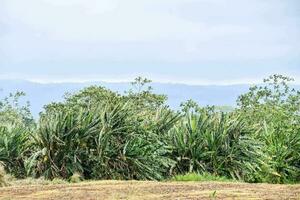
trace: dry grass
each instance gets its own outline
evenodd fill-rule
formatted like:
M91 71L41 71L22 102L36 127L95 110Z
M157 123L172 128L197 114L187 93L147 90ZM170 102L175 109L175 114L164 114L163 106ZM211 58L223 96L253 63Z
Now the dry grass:
M6 176L5 170L4 169L2 165L1 164L0 162L0 188L2 186L6 186L7 184L6 179L5 175Z
M58 199L62 200L67 199L131 199L135 200L144 199L296 199L300 199L300 185L281 185L259 184L233 183L203 182L155 182L145 181L141 182L137 181L97 181L93 182L84 182L76 184L30 185L26 185L22 186L18 185L0 188L0 199Z

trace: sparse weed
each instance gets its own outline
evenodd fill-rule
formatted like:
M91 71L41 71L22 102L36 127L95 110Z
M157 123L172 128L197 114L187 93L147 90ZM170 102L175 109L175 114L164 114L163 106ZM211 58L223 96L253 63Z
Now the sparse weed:
M184 175L178 175L174 176L171 180L176 181L211 181L226 182L230 182L234 181L234 180L226 178L226 177L219 176L215 176L208 173L202 173L204 174L196 173L188 173Z
M77 172L75 173L70 177L69 182L72 183L78 183L82 181L83 181L83 177L82 176L80 173Z

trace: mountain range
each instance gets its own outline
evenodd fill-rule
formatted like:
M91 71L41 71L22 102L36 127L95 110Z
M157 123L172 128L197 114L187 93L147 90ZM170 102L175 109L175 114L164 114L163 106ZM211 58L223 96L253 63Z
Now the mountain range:
M34 117L37 117L39 112L43 111L43 106L51 102L63 101L63 96L66 92L73 93L91 85L96 85L103 86L114 91L121 93L131 88L131 84L127 82L112 83L110 82L96 82L74 83L42 83L20 80L0 80L0 99L2 99L11 92L24 91L26 94L22 101L29 101L31 105L30 109ZM192 99L202 105L235 106L237 97L241 94L247 92L250 85L246 84L226 85L191 85L168 83L150 83L155 93L168 95L168 105L174 109L178 109L181 103L187 100ZM294 85L294 88L300 90L300 85Z

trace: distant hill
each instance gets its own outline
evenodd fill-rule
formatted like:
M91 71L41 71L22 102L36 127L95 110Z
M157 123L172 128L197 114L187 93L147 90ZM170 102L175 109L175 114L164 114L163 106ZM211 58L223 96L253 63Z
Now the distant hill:
M56 101L62 101L65 92L75 92L85 87L92 85L100 85L115 91L122 93L131 87L130 83L115 83L101 82L79 83L50 83L44 84L27 81L13 80L0 80L0 99L1 99L11 92L19 91L23 91L27 94L25 100L29 100L31 104L31 111L36 118L45 104ZM225 85L227 86L219 85L188 85L182 84L160 83L151 83L155 93L166 94L168 97L168 103L172 109L178 109L181 102L192 99L202 105L234 106L237 98L241 94L247 92L249 85ZM300 89L300 85L296 85L295 88Z

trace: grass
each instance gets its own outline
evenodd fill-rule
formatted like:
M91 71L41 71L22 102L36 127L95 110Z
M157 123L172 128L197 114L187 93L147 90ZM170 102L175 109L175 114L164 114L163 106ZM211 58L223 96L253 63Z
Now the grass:
M69 184L69 182L61 179L56 178L52 180L46 180L43 178L33 178L29 177L25 179L17 179L13 177L9 176L8 175L6 179L7 181L7 185L10 186L25 186L36 185L40 186L51 185Z
M175 176L170 180L175 181L208 181L226 182L231 182L235 181L233 179L229 179L225 177L220 176L216 176L208 173L201 173L203 174L197 173L189 173L182 175L177 175Z
M93 182L93 180L83 180L82 176L78 173L74 173L74 175L70 177L70 179L69 180L65 180L57 178L56 178L52 180L46 180L46 179L42 177L38 178L33 178L29 177L25 179L18 179L6 173L3 177L3 182L5 179L5 184L2 185L5 186L11 186L32 185L42 185L40 186L49 185L66 184L79 183L83 181L85 183ZM209 173L186 173L188 174L181 175L177 175L170 179L162 182L166 182L173 181L184 182L190 182L188 181L195 182L234 182L235 180L220 176L215 176ZM1 179L1 174L0 177Z

